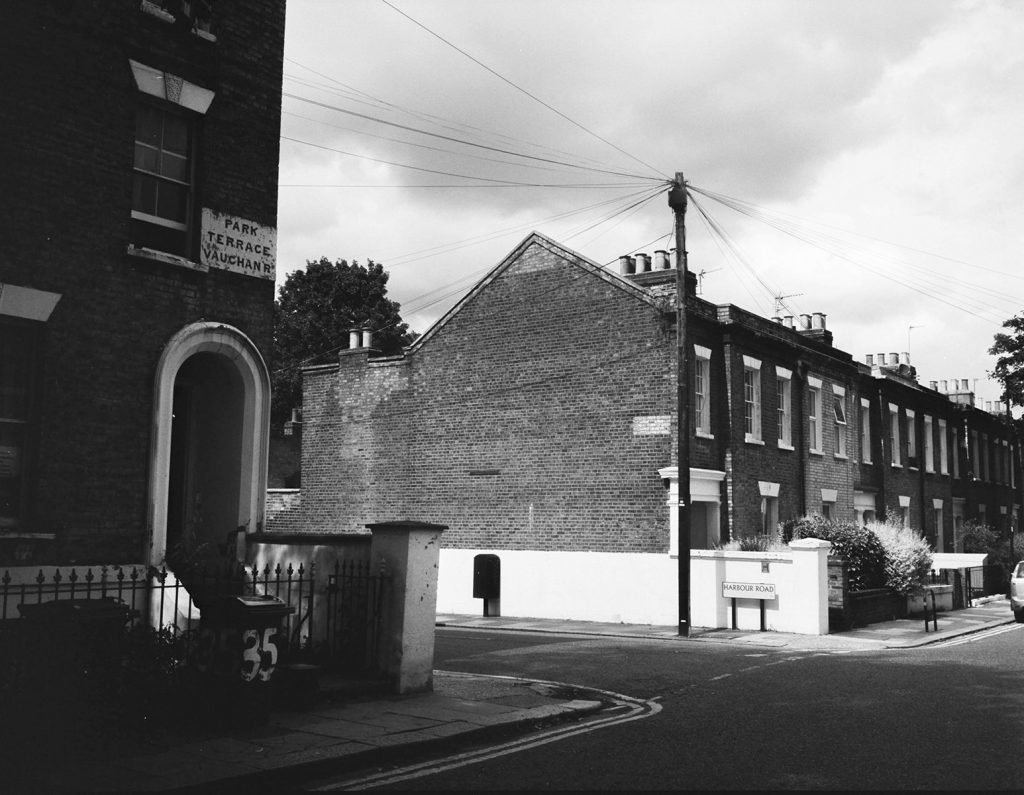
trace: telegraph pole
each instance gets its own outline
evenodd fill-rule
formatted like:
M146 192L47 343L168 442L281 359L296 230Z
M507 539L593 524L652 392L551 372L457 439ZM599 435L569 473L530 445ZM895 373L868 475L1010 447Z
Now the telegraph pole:
M678 635L687 638L690 633L690 484L689 449L690 426L689 411L689 380L686 301L687 259L685 232L686 191L683 173L677 171L673 185L668 195L668 203L675 216L676 259L677 345L677 431L678 509Z

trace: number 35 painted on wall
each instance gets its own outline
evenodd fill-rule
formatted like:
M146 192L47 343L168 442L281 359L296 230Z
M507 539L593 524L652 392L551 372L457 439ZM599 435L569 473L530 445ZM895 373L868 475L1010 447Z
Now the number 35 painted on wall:
M243 650L242 655L241 676L244 681L253 681L258 675L261 681L268 681L275 669L278 657L278 649L274 639L278 632L277 627L269 627L261 631L256 629L245 630L242 634L242 642Z

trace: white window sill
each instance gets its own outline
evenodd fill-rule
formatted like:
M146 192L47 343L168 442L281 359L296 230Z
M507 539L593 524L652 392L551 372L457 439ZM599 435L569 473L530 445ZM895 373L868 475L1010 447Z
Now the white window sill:
M891 463L891 467L897 469L901 469L903 468L901 464L897 463Z
M758 445L762 446L766 443L762 440L746 434L745 439L745 443L754 445Z
M714 435L708 432L698 428L695 432L696 437L701 438L713 440L715 438Z
M824 454L823 450L817 449L813 449L813 448L809 450L809 455L823 456Z
M779 450L793 451L796 449L790 444L779 442L777 446Z
M205 273L209 270L208 266L180 256L143 247L138 247L129 244L127 250L127 254L132 257L153 261L185 268Z

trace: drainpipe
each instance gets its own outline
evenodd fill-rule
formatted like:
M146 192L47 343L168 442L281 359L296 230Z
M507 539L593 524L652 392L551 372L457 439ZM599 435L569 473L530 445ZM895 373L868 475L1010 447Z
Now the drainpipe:
M921 442L919 460L920 500L921 526L922 535L927 536L928 518L931 512L926 510L925 500L926 490L926 483L927 463L924 459L925 451L930 448L923 437L924 425L922 418L922 434L918 437ZM915 425L918 418L915 413ZM935 541L939 540L936 535Z
M881 515L878 519L883 521L888 519L888 504L887 499L889 475L891 465L892 451L890 448L890 456L886 457L885 452L886 446L885 441L891 432L889 425L890 419L886 407L886 402L883 395L883 388L879 386L878 391L880 458L880 479ZM878 509L878 501L876 497L876 514Z
M804 410L807 396L806 383L807 364L801 359L797 363L795 380L798 386L799 405L801 409L801 420L798 424L797 435L797 448L800 452L797 457L800 488L797 502L798 518L802 518L807 515L806 504L806 496L807 488L806 475L808 450L805 427L806 414Z

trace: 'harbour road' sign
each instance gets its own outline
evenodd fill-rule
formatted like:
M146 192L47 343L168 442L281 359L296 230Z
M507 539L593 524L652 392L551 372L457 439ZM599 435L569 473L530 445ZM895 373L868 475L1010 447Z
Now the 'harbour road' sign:
M776 585L773 583L754 583L722 582L722 594L723 598L736 598L766 600L772 600L776 599Z

